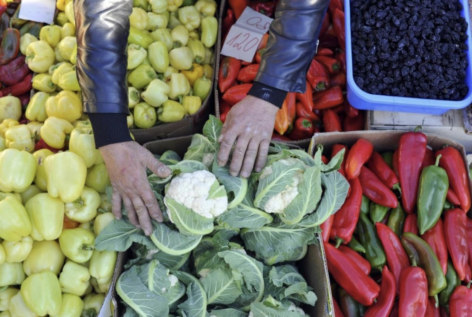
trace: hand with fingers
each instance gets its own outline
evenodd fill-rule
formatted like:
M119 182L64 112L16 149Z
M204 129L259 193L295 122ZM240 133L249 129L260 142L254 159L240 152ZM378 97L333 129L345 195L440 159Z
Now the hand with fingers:
M278 109L277 107L266 101L252 96L248 96L240 102L233 106L228 114L219 139L221 145L218 155L218 164L222 166L226 165L229 159L233 147L235 144L230 165L230 173L234 176L240 175L245 178L249 177L254 168L256 172L260 172L265 164L274 127L275 119Z
M123 203L126 208L130 222L136 226L142 228L147 236L153 232L151 218L160 222L164 219L156 199L147 180L146 168L149 168L153 173L162 178L168 177L172 171L165 165L160 162L147 150L135 142L124 142L104 146L99 149L101 153L107 169L113 189L112 204L113 213L117 219L121 219L121 207Z

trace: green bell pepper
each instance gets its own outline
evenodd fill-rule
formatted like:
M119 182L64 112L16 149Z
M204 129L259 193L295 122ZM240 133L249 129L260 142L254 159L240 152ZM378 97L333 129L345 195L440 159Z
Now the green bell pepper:
M157 41L148 46L150 47L148 48L149 56L149 60L151 64L155 71L159 73L164 73L165 71L169 66L169 54L165 43L161 41Z
M96 236L98 236L102 230L108 226L115 219L114 215L110 212L105 212L103 213L98 215L94 221L94 232Z
M157 113L158 111L158 117L159 121L163 122L168 123L179 121L185 116L186 111L184 107L178 102L171 100L169 100L164 103L162 107L158 108Z
M157 78L157 75L154 69L149 65L140 65L130 73L128 77L128 81L134 88L138 89L142 89L148 85L149 85L151 81Z
M58 86L64 90L68 90L76 92L81 90L79 85L76 71L75 70L66 73L61 76L59 80Z
M140 65L142 64L148 53L144 48L138 45L134 44L130 44L127 49L128 55L128 64L127 69L129 70L134 69Z
M144 129L150 128L150 127L154 126L157 120L157 116L155 108L151 107L148 103L143 102L138 104L134 107L134 122L136 126L136 127Z
M143 98L145 102L154 107L158 107L168 100L168 95L170 91L170 87L163 81L159 79L154 79L149 85L145 91L141 93L141 97Z
M66 62L63 62L53 65L49 68L49 74L52 75L52 81L55 85L59 84L60 79L63 75L67 73L75 70L74 66L70 63Z
M183 0L168 0L168 4L167 9L168 11L173 12L177 11L180 6L182 6L183 2Z
M11 298L15 296L19 291L18 289L12 288L10 287L2 291L0 291L0 311L7 311L9 310L10 302Z
M194 7L196 6L188 6L186 7L180 8L178 11L178 17L182 25L183 25L190 31L191 31L200 27L201 21L200 12Z
M387 214L389 210L389 208L384 206L379 205L371 201L370 204L369 209L369 213L371 221L375 224L375 223L380 222L384 219Z
M35 42L39 41L38 40L36 37L28 33L24 34L26 35L21 36L20 41L20 50L23 55L26 55L26 50L29 44Z
M90 275L97 280L98 284L102 284L108 282L112 278L117 258L117 252L111 251L101 251L95 250L92 257L90 261L90 265L89 269L90 271Z
M132 12L129 18L130 22L130 27L134 28L141 31L146 30L148 22L148 16L146 11L141 8L133 7Z
M81 223L89 222L95 218L97 214L97 210L101 202L99 193L92 188L84 187L80 197L76 201L65 204L65 213L69 219Z
M207 98L211 91L212 86L212 82L211 80L206 78L207 77L201 77L196 80L193 86L193 91L194 95L199 97L203 102Z
M163 75L164 76L164 80L169 81L171 77L172 74L178 74L179 72L178 70L171 66L169 66L166 70Z
M59 281L61 288L62 292L72 294L78 296L84 296L85 292L89 286L90 282L90 274L88 268L73 262L74 261L67 261L63 268L61 273L59 277Z
M145 10L145 11L149 11L150 8L149 7L150 5L148 1L146 0L133 0L133 7L139 7Z
M446 288L439 293L439 303L441 307L448 308L449 306L449 300L454 291L461 283L459 276L455 270L453 265L450 260L449 262L448 260L447 271L446 276L445 274L447 284ZM1 292L0 295L1 297Z
M59 238L59 243L62 251L64 255L73 261L79 263L83 263L89 261L93 253L95 237L91 231L81 228L76 228L74 229L68 229L64 230Z
M37 195L41 193L45 193L36 185L32 184L27 190L21 193L21 196L23 204L26 205L26 204L29 200L30 199Z
M158 14L151 12L147 12L148 18L148 22L147 27L146 29L150 31L154 31L158 29L164 29L167 27L169 20L169 13L167 12L164 14Z
M150 35L148 31L143 30L139 30L132 27L130 27L129 37L128 38L128 42L131 44L135 44L147 49L150 44L154 42Z
M56 23L61 26L64 26L67 22L68 24L69 20L66 15L65 12L59 12L57 15L56 19Z
M169 16L169 19L168 28L172 30L173 29L177 26L180 25L182 25L181 21L179 19L178 12L171 12Z
M381 242L377 234L376 229L372 222L368 219L367 215L361 213L358 224L359 236L361 244L363 245L366 251L365 255L371 266L381 272L383 267L386 263L386 256Z
M201 38L202 43L208 48L210 48L214 46L216 42L218 31L218 22L216 18L214 17L206 17L202 19L201 24L202 31Z
M167 0L149 0L149 5L150 3L152 12L160 14L165 13L167 10Z
M58 241L34 241L32 250L23 264L23 269L25 273L29 276L33 274L42 272L47 270L52 272L56 275L58 275L62 268L64 264L65 257L61 250Z
M197 9L203 16L208 17L213 17L215 14L217 9L217 5L215 1L213 0L200 0L195 3L196 10Z
M173 41L170 30L168 29L158 29L151 33L151 36L154 41L161 41L166 45L167 51L170 51L173 47Z
M10 312L12 317L20 316L23 317L37 317L39 316L35 313L26 305L20 292L19 292L11 298L10 303Z
M49 271L44 271L44 272L33 274L24 281L21 286L21 294L26 304L33 312L39 316L43 316L47 315L54 316L59 312L62 302L61 286L56 275Z
M394 231L397 236L400 237L402 236L405 219L406 217L400 203L399 203L397 207L397 208L391 210L387 224L388 227Z
M173 47L175 48L182 47L186 46L189 40L189 31L182 25L180 25L171 30L171 35L173 42Z
M71 23L65 23L61 29L61 39L63 39L68 36L75 36L75 26Z
M171 66L172 66L178 70L187 70L191 68L194 57L192 51L187 47L179 47L181 48L176 48L170 51L169 56Z
M194 57L194 61L199 64L203 63L205 59L205 48L203 44L200 40L194 40L192 39L188 41L188 46L192 52Z
M15 242L3 241L2 243L2 247L5 253L5 258L7 263L21 263L27 258L30 253L32 249L33 243L33 238L29 237L24 237L19 241Z
M61 27L56 25L51 25L49 26L44 26L41 28L40 35L40 40L43 41L47 42L52 48L54 48L58 45L61 40Z
M82 316L93 317L97 317L105 300L105 295L103 294L95 294L94 293L87 295L84 299L84 306Z
M128 87L128 104L130 109L134 108L134 106L138 104L140 100L140 93L136 88L132 87Z
M25 279L25 272L23 271L23 267L22 263L11 263L5 262L0 265L0 287L12 285L21 285Z
M180 96L184 96L189 94L191 89L190 84L187 78L183 74L179 73L180 74L172 74L169 83L170 90L169 95L168 95L170 99L177 100Z
M355 251L361 253L365 253L366 251L365 249L357 239L355 236L352 236L351 240L348 244L349 248L350 248Z

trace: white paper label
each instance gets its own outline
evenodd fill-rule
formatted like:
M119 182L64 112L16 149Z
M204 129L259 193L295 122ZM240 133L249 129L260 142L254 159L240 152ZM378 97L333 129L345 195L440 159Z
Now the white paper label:
M264 34L268 32L272 19L248 7L246 8L240 17L236 22L236 24L232 26L227 36L221 52L222 55L233 57L248 62L252 62L257 49Z
M21 5L19 16L20 19L51 24L53 23L56 6L56 0L22 0Z

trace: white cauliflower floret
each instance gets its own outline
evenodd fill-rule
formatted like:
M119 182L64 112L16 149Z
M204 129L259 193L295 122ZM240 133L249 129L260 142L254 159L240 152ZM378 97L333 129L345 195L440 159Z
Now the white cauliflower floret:
M216 198L208 199L210 189L217 180L213 174L207 171L203 170L190 173L185 173L173 178L166 192L166 196L171 198L200 215L209 219L217 217L226 211L228 207L228 199L226 195ZM169 217L171 221L173 220Z
M297 307L292 303L290 303L290 305L288 309L289 312L298 312L298 313L303 315L304 316L306 315L302 308Z
M203 155L202 162L206 167L210 167L213 163L213 162L215 155L214 153L206 153Z

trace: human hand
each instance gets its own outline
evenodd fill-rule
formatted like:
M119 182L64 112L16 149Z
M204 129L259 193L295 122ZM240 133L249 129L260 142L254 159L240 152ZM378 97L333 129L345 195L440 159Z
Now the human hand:
M230 173L234 176L240 175L246 178L250 176L254 166L257 173L260 172L264 166L266 161L277 112L279 108L264 100L252 96L248 96L240 102L232 107L228 114L219 139L221 146L218 155L218 164L222 166L226 165L230 155L232 147L236 143L230 166Z
M105 163L113 189L112 204L112 209L113 213L117 219L122 219L121 208L122 201L126 208L130 222L136 226L142 228L146 235L150 235L153 230L151 222L151 217L157 221L161 222L163 218L160 208L148 182L146 172L146 167L150 169L153 173L162 178L168 177L172 171L165 165L160 162L147 150L137 143L131 141L107 145L99 149Z

